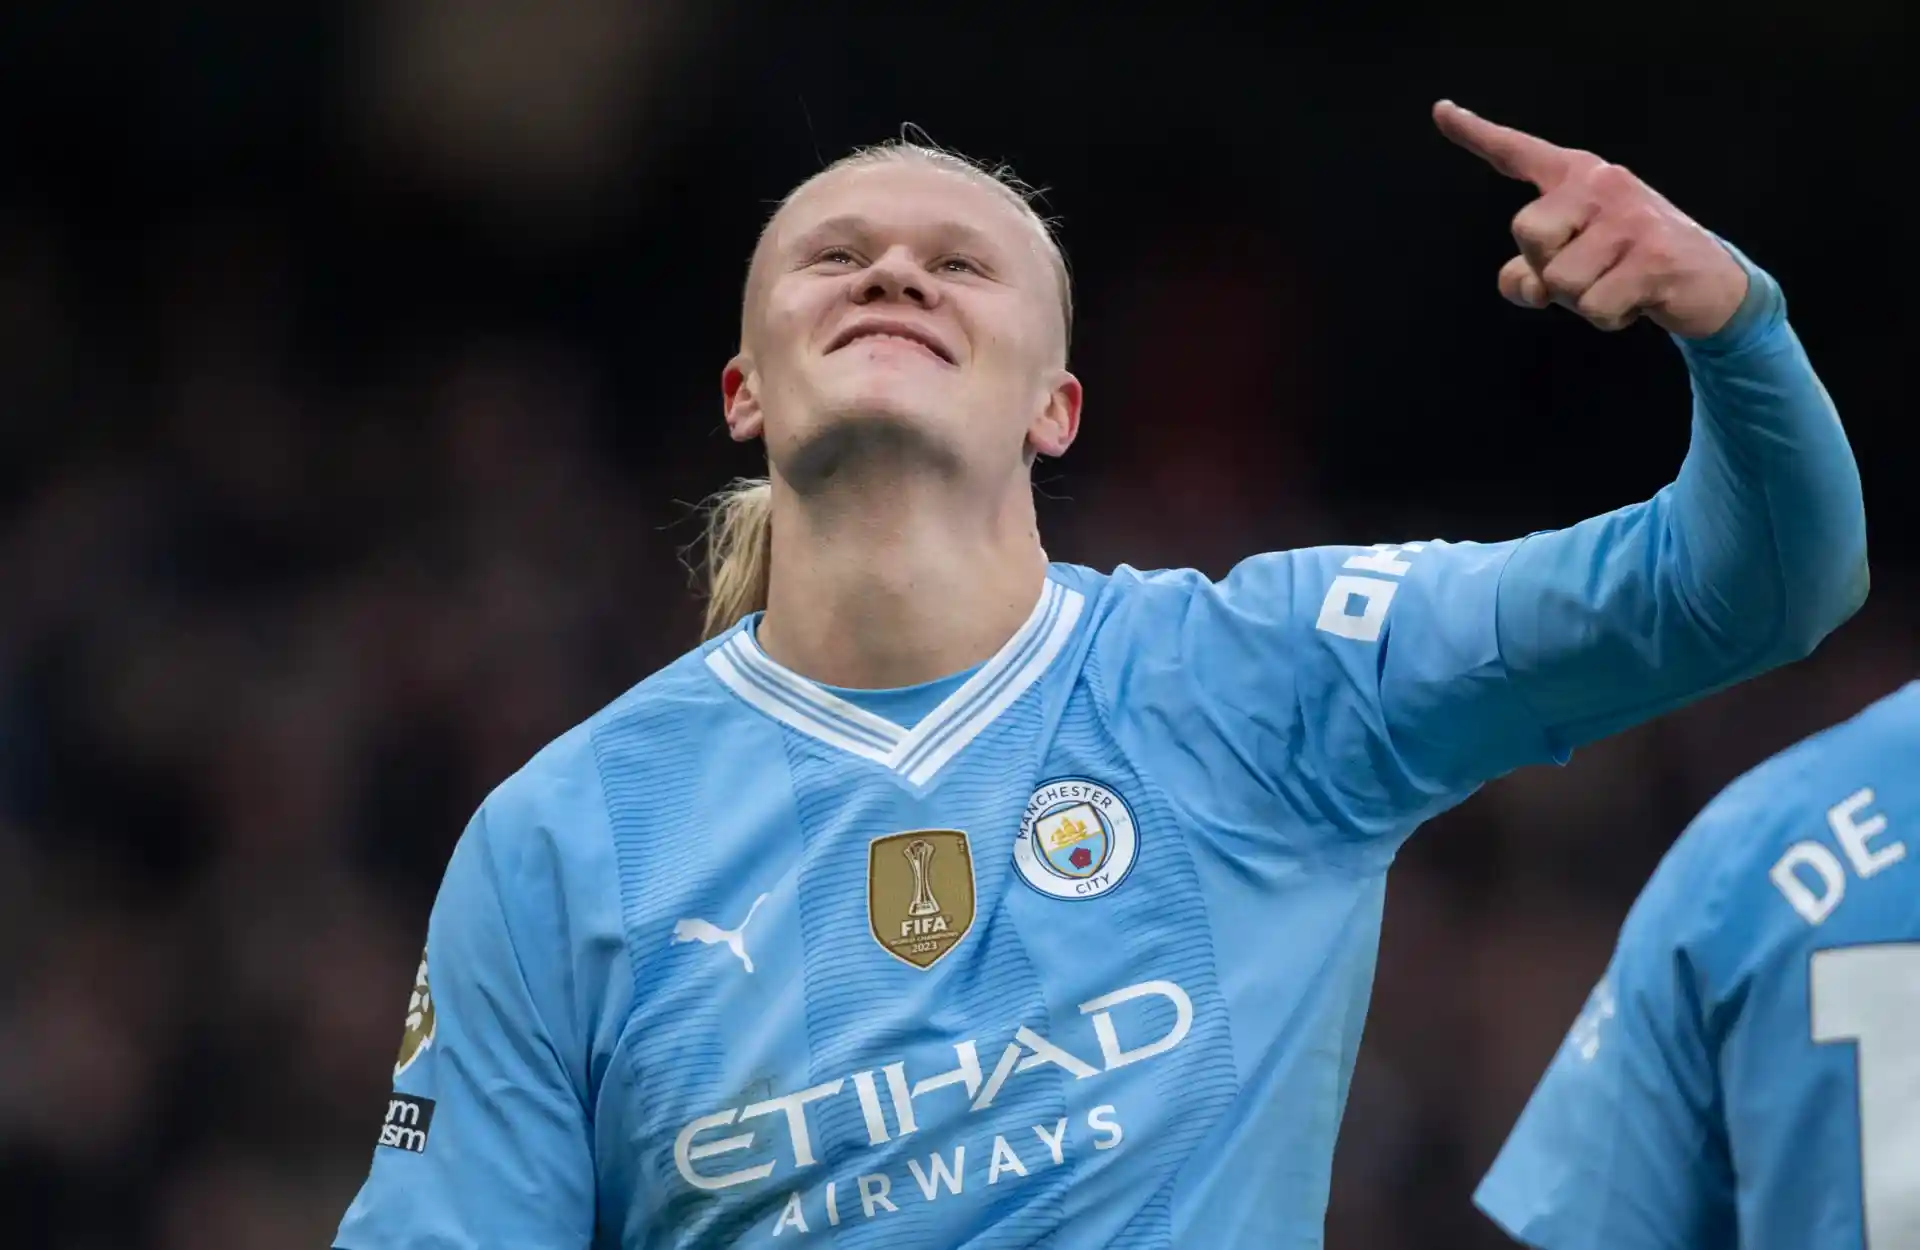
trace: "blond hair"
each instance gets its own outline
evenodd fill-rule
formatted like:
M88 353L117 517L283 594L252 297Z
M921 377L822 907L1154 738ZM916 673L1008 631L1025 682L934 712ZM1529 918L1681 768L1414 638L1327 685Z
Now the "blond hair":
M772 488L768 478L739 479L707 500L703 566L706 602L702 640L715 638L746 616L766 609L771 570ZM1056 223L1033 208L1041 192L1018 178L1007 164L989 165L936 144L918 127L907 125L900 139L855 149L792 190L779 204L782 208L812 181L846 167L912 159L965 175L1000 189L1030 217L1046 244L1055 274L1066 343L1070 344L1074 317L1070 268L1053 229Z
M772 486L767 478L740 479L707 501L704 561L706 605L702 633L703 640L715 638L743 618L766 608L771 565Z

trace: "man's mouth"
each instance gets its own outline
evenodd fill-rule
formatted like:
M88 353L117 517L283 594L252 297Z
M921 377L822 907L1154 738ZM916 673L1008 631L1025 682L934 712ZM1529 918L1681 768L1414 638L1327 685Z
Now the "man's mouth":
M846 328L831 341L827 350L828 354L858 342L870 340L887 340L911 344L927 352L949 366L955 363L954 355L940 340L928 332L904 322L871 320L860 322Z

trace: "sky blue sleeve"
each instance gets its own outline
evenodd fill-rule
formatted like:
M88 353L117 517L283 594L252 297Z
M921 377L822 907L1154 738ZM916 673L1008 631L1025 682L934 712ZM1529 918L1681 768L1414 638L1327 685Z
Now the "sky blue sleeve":
M1243 561L1218 581L1192 571L1115 574L1119 604L1103 623L1093 671L1122 738L1136 752L1151 753L1154 770L1206 828L1243 832L1236 853L1246 860L1277 837L1305 844L1295 848L1357 855L1361 867L1380 868L1413 827L1469 795L1486 773L1550 758L1546 738L1508 684L1498 650L1495 603L1503 566L1516 546L1432 541L1370 547L1329 547L1262 554Z
M451 856L430 920L423 970L409 1005L407 1033L370 1174L345 1216L334 1245L349 1250L587 1250L595 1231L595 1171L589 1114L599 1011L581 997L611 969L611 948L577 936L576 927L603 907L579 894L580 866L567 863L564 825L583 818L543 813L528 792L544 784L536 777L519 777L495 793L474 817Z
M1156 740L1183 744L1159 762L1190 793L1208 792L1208 819L1223 827L1270 825L1276 811L1379 852L1488 781L1526 764L1565 760L1574 748L1804 654L1857 609L1866 592L1864 513L1857 467L1832 405L1789 326L1777 285L1752 267L1749 297L1729 325L1713 338L1679 343L1694 383L1693 439L1677 480L1650 500L1559 530L1494 544L1429 541L1271 553L1247 559L1217 582L1195 573L1115 574L1128 602L1109 619L1099 664L1123 724L1154 724Z
M1685 868L1690 849L1684 837L1643 892L1624 925L1610 965L1556 1055L1473 1199L1509 1235L1540 1250L1735 1250L1735 1193L1713 1048L1705 1023L1717 1010L1708 977L1683 934L1705 924L1714 903Z
M1648 501L1523 541L1508 563L1498 598L1500 649L1507 671L1558 751L1570 750L1804 655L1857 610L1868 592L1865 523L1858 469L1834 408L1785 316L1785 302L1772 278L1740 256L1750 273L1749 297L1728 326L1706 340L1677 340L1691 378L1694 399L1690 448L1675 481Z

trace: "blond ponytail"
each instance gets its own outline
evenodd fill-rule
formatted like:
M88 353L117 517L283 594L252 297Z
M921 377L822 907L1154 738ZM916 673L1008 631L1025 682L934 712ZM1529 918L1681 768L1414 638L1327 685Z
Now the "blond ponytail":
M772 490L767 478L738 480L708 501L704 567L707 600L702 640L714 638L748 615L766 609L771 559Z

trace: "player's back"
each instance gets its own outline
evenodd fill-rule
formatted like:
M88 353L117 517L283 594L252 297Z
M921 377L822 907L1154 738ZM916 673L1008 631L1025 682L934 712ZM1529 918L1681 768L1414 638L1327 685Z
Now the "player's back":
M1736 910L1708 968L1729 1021L1720 1055L1729 1151L1738 1186L1740 1245L1758 1250L1808 1246L1920 1250L1920 683L1915 683L1791 751L1735 786L1728 796L1757 833L1785 816L1791 824L1762 843L1767 856L1750 856L1730 900ZM1736 822L1718 828L1716 854L1739 857L1741 832ZM1758 941L1737 941L1749 911Z
M1706 808L1672 850L1627 919L1614 960L1476 1197L1515 1237L1550 1250L1581 1247L1773 1250L1920 1250L1920 681L1771 759L1732 784Z

